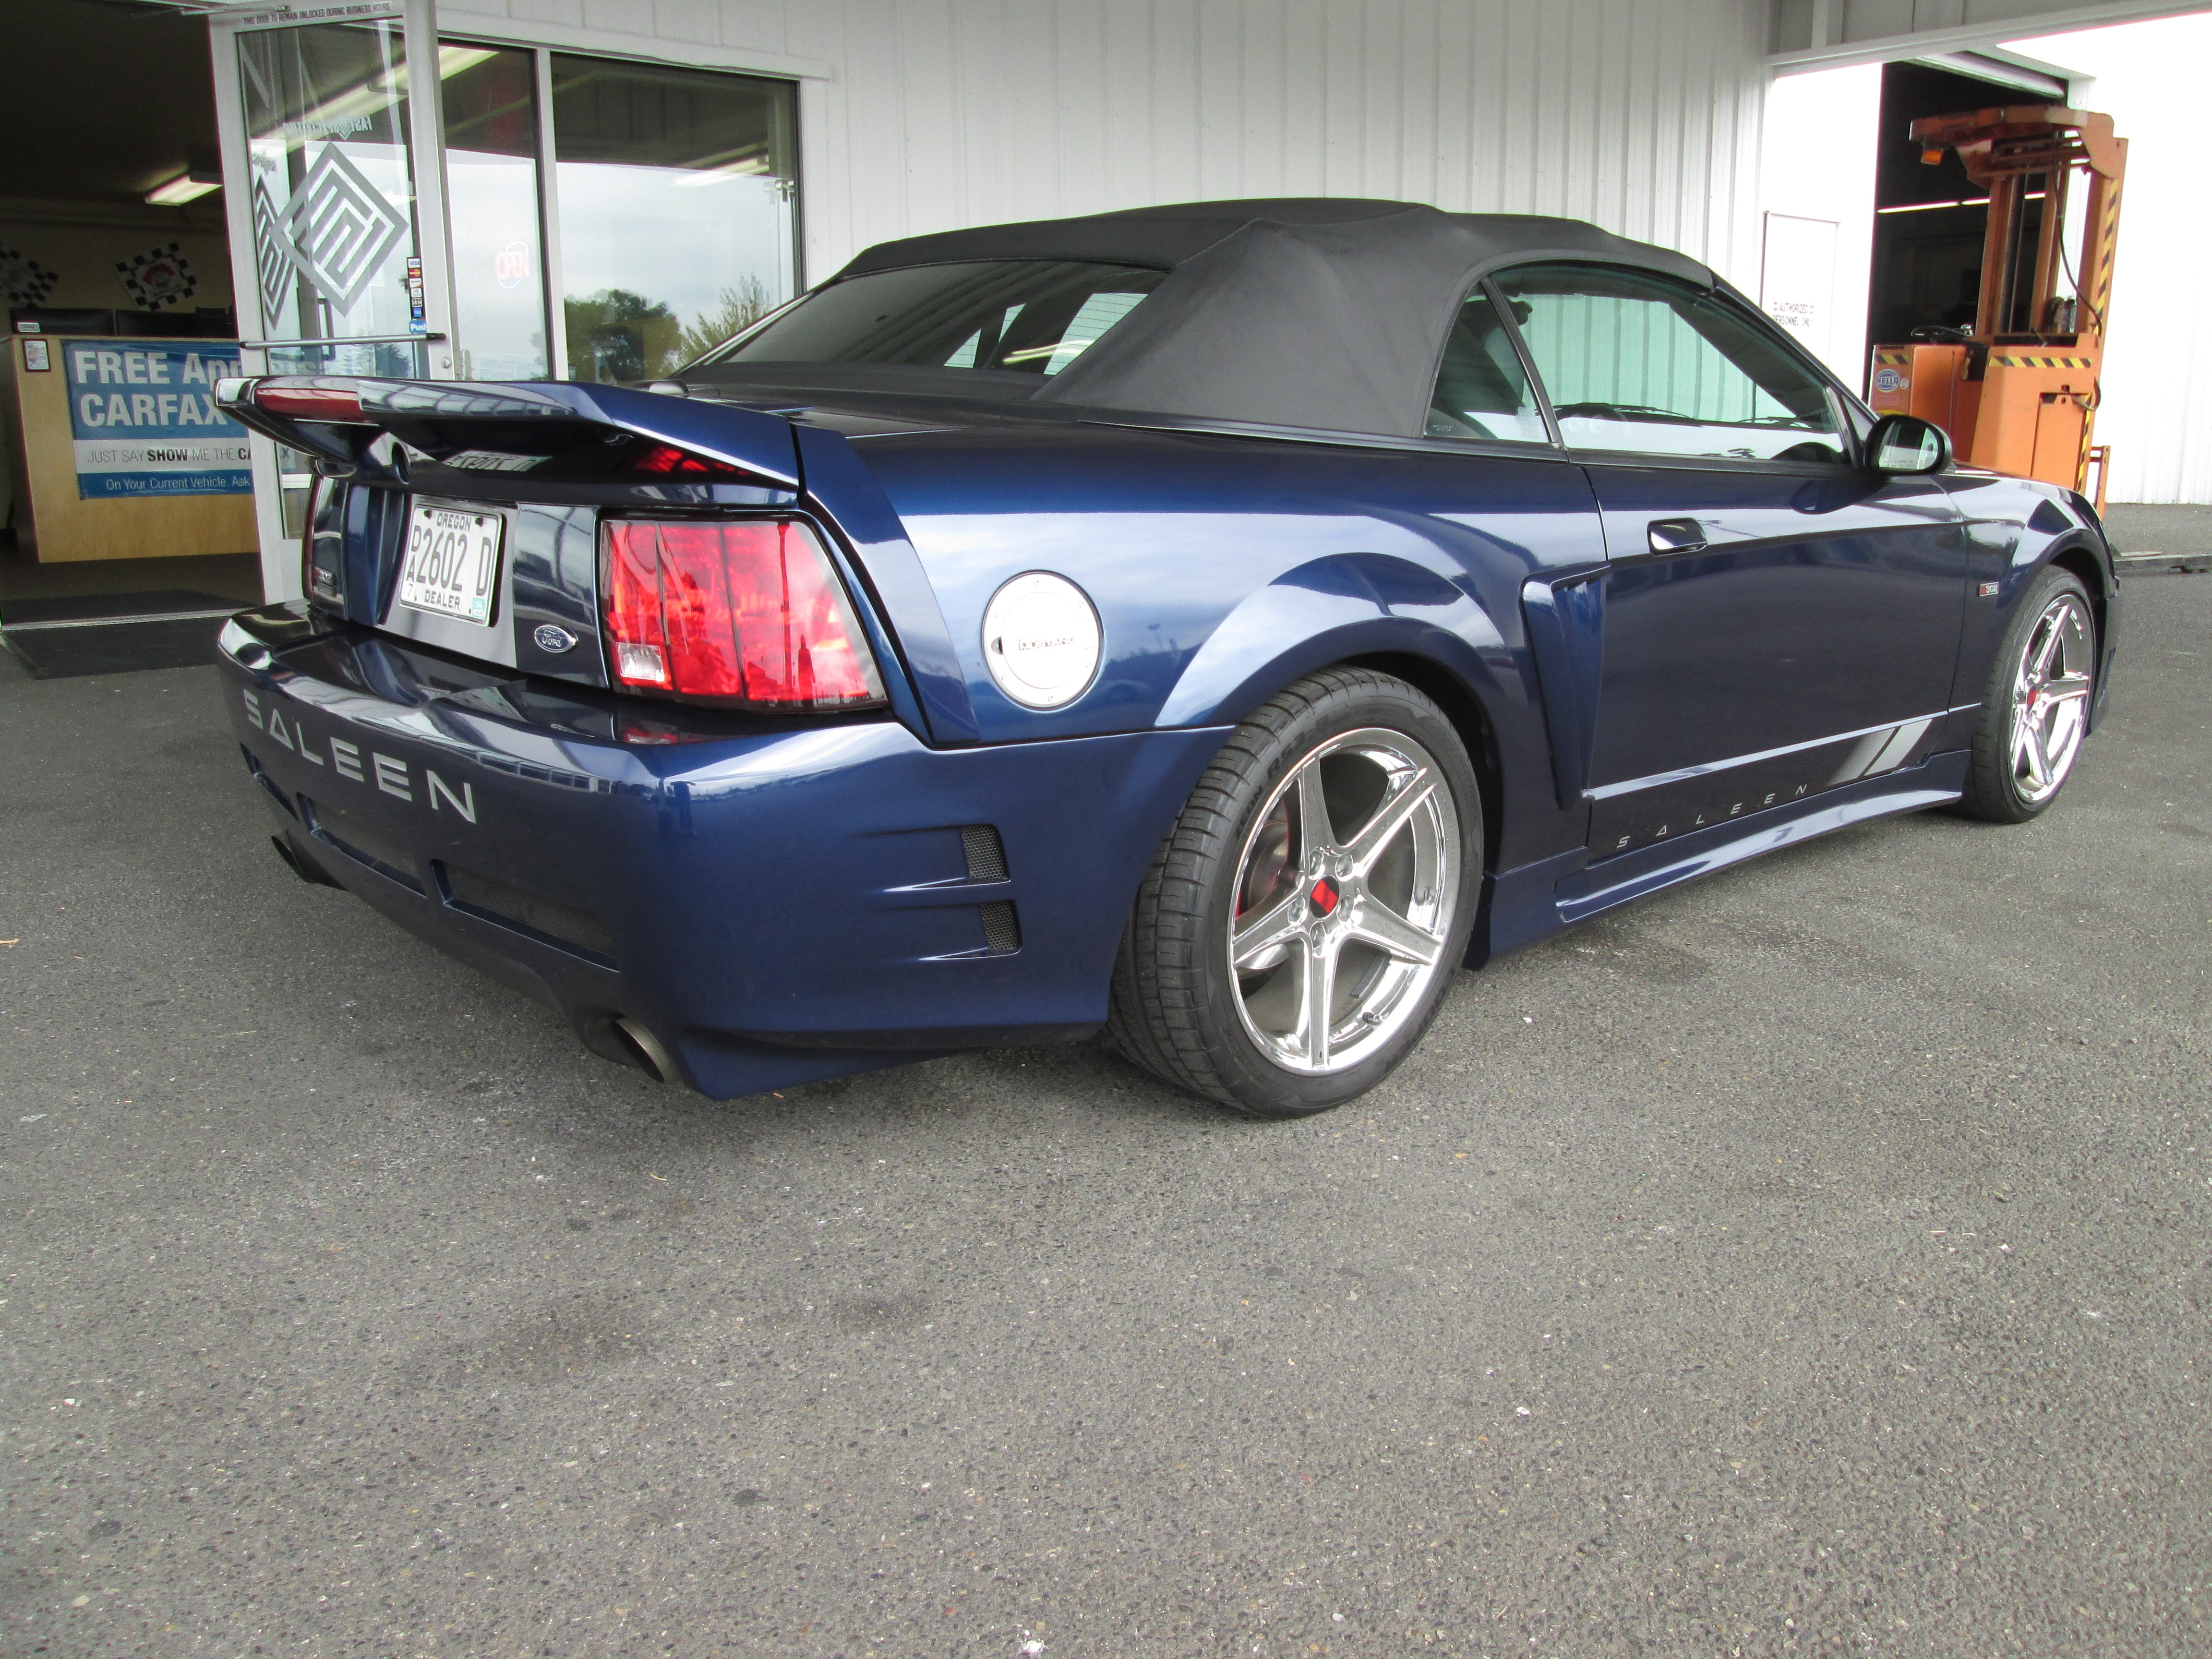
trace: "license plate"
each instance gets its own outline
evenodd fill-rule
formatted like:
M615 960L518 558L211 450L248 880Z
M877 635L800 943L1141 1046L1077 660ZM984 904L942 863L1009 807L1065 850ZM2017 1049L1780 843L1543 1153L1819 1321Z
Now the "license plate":
M416 505L411 510L399 595L401 604L416 610L488 626L497 591L504 520L498 513Z

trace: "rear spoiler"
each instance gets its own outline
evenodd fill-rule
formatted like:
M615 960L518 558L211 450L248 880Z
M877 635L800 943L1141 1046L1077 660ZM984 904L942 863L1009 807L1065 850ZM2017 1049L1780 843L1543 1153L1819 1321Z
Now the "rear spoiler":
M842 434L737 405L617 386L567 382L483 383L319 376L223 379L215 387L217 407L265 437L349 471L404 487L404 467L391 440L439 460L471 450L545 456L626 435L738 469L744 482L798 494L804 472L808 492L849 542L904 656L931 732L939 744L972 744L981 737L961 665L935 593L890 501Z
M347 468L391 472L390 447L378 444L386 433L416 451L438 459L473 449L548 456L623 434L659 443L738 469L767 487L796 491L800 479L796 436L790 421L757 410L617 386L562 382L490 383L408 380L337 376L268 376L226 379L217 381L214 400L225 413L265 437Z

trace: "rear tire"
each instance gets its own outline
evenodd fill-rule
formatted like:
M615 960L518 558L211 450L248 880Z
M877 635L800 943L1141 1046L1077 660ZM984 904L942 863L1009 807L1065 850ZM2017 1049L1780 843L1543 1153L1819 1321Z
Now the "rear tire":
M1966 790L1955 810L1964 816L1998 823L2018 823L2039 815L2055 801L2075 764L2094 694L2098 647L2094 613L2083 583L2065 569L2051 566L2028 584L1993 660L1972 743Z
M1479 783L1455 729L1436 704L1410 684L1371 671L1337 668L1300 680L1261 707L1226 742L1152 860L1133 908L1114 972L1109 1030L1124 1055L1164 1080L1254 1116L1299 1117L1340 1105L1380 1083L1421 1038L1465 958L1479 896L1483 850Z

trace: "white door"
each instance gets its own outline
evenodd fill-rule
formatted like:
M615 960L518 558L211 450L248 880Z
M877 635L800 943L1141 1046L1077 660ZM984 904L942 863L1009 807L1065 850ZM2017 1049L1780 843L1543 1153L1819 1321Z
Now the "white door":
M439 62L432 0L348 0L343 3L234 11L210 20L212 57L244 372L250 374L354 374L410 378L451 378L454 374L441 146L440 75L410 73L410 66ZM254 436L252 458L264 587L270 599L300 595L299 532L309 477L305 458Z

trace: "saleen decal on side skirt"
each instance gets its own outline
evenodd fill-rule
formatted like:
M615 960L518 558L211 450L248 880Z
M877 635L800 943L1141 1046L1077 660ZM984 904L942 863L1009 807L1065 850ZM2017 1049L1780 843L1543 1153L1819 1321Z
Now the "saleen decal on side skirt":
M1590 846L1599 858L1607 858L1728 820L1805 801L1844 785L1901 769L1917 754L1943 714L1936 714L1741 757L1724 763L1601 786L1587 793L1593 805Z
M373 782L378 791L413 805L418 798L413 774L404 760L372 750L365 756L357 744L335 737L328 738L329 756L319 752L295 712L289 724L281 710L272 708L264 714L258 694L251 689L241 691L247 722L265 733L271 740L313 765L330 767L338 775L365 786ZM434 813L443 805L471 825L477 821L471 783L464 781L458 793L434 771L423 767L422 796Z

